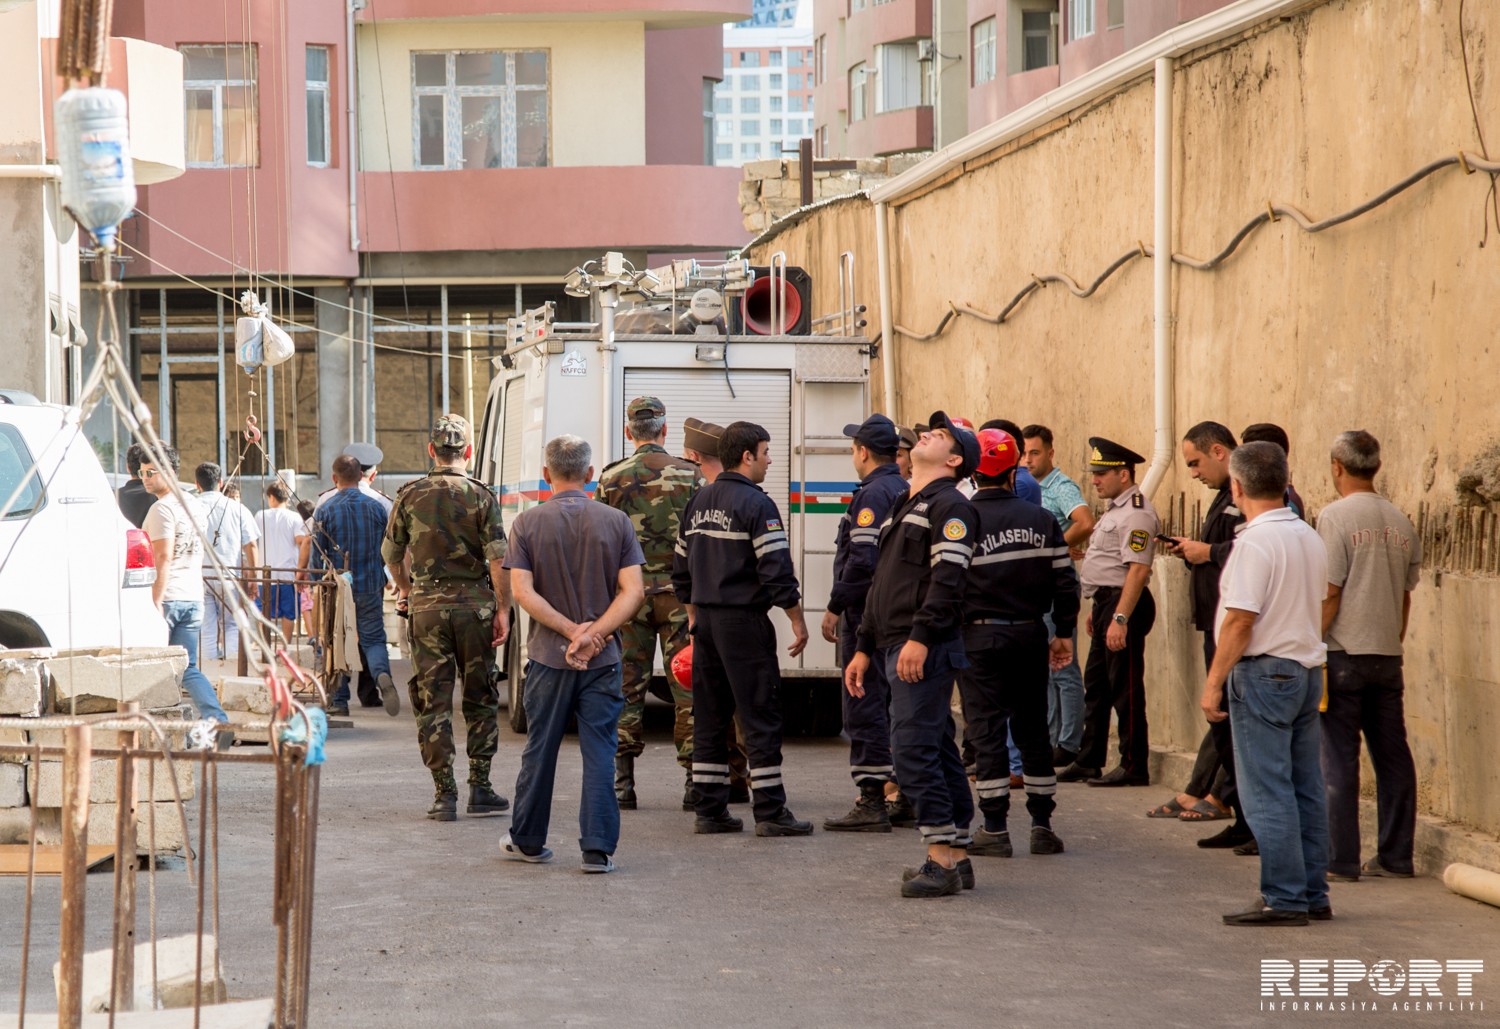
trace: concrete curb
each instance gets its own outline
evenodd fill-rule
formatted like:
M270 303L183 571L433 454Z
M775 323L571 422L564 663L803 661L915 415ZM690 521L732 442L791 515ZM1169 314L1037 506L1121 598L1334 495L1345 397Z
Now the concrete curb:
M1418 874L1440 878L1448 864L1459 861L1500 874L1500 841L1488 834L1420 813L1417 818L1414 863ZM1197 753L1151 748L1150 767L1152 782L1167 789L1179 790L1190 778ZM1374 855L1378 821L1376 800L1362 796L1360 803L1362 850L1366 859Z

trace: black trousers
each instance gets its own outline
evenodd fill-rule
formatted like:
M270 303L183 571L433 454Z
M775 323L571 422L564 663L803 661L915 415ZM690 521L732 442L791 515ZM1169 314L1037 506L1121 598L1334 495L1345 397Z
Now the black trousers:
M697 793L696 812L707 817L727 811L730 781L727 740L737 713L748 759L755 820L762 821L776 817L785 806L786 798L781 771L782 719L779 698L780 675L775 631L767 612L756 608L696 607L692 669L694 719L692 777Z
M1091 615L1092 641L1084 673L1085 692L1084 737L1077 763L1082 766L1104 768L1111 709L1117 716L1121 766L1132 776L1148 776L1149 743L1144 690L1144 642L1155 622L1155 603L1149 588L1143 590L1126 626L1126 646L1120 651L1109 651L1105 641L1121 591L1113 586L1096 590Z
M1328 652L1328 710L1322 714L1322 764L1326 787L1329 828L1329 871L1355 876L1360 870L1360 832L1359 827L1360 737L1362 732L1376 778L1378 821L1377 859L1382 866L1394 872L1412 872L1413 862L1417 782L1404 721L1404 680L1401 656L1352 655L1342 651Z
M987 831L1004 831L1010 805L1010 780L1007 726L1021 755L1027 808L1034 825L1050 827L1050 819L1055 807L1056 780L1047 720L1049 667L1047 627L1039 621L1024 625L966 625L964 632L964 649L970 667L959 674L959 687L967 724L966 739L974 748L977 792Z
M841 689L844 727L850 741L850 757L851 775L857 785L869 782L881 783L893 781L890 711L891 691L883 661L873 660L866 671L863 682L865 696L855 697ZM846 667L857 651L856 633L847 613L840 618L840 641L842 666Z

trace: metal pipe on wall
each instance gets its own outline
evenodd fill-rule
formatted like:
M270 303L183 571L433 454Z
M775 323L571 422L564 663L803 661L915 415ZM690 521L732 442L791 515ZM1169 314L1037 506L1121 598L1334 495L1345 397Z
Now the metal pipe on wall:
M355 21L357 12L365 7L366 0L348 0L346 12L346 45L345 49L347 148L349 227L350 249L355 252L359 251L357 180L359 162L357 151L356 78Z
M1154 249L1153 261L1154 313L1153 354L1154 382L1154 439L1151 463L1142 482L1142 492L1151 499L1171 466L1175 452L1173 376L1172 246L1171 218L1172 206L1173 58L1163 57L1155 61Z
M883 385L883 413L894 420L898 419L895 404L895 340L897 334L894 327L890 278L890 266L887 233L887 203L874 204L877 257L877 274L879 282L879 299L882 345L880 355Z

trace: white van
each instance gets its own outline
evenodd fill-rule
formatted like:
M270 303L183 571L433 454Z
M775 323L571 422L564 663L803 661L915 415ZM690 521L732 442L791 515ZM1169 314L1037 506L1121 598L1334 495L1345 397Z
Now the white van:
M124 518L88 438L77 428L78 410L40 402L25 392L0 390L0 506L21 486L19 500L0 521L0 647L104 648L167 645L167 629L150 596L156 573L147 535Z

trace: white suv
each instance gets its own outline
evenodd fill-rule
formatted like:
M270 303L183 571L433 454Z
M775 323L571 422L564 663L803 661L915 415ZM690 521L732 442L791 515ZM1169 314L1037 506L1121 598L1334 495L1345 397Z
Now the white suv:
M148 537L124 518L87 436L75 430L78 410L39 402L28 393L0 389L0 507L25 480L20 499L0 521L0 646L71 648L165 646L167 629L150 596L155 574ZM40 462L36 474L25 477L35 460Z

